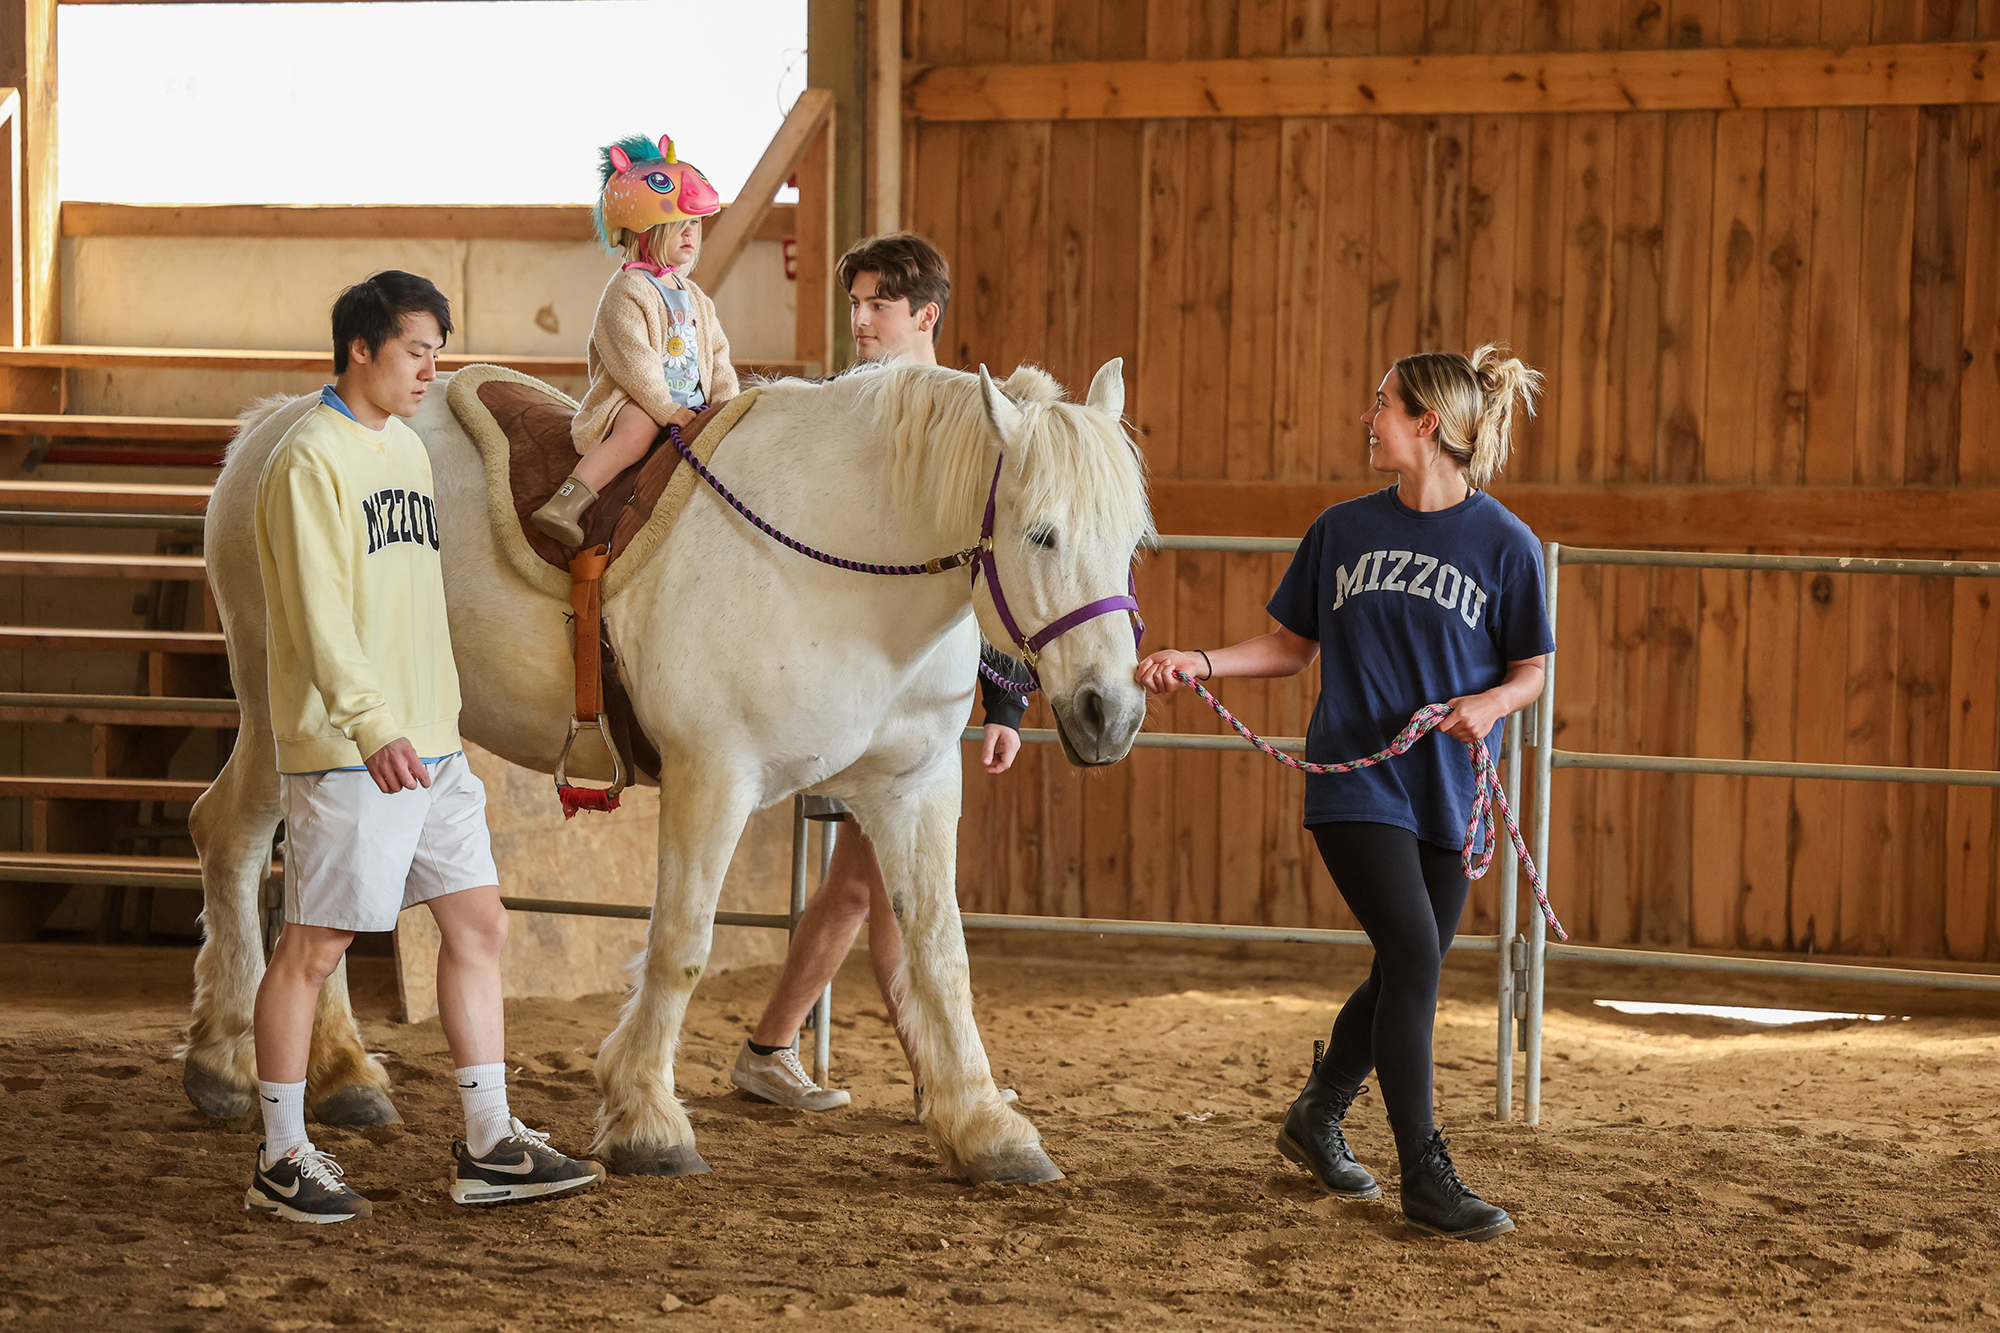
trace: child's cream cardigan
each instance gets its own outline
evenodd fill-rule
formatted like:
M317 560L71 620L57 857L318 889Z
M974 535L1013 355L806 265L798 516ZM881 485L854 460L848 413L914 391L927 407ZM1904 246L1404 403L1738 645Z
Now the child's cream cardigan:
M588 388L572 424L573 442L579 454L587 453L605 438L619 410L628 402L635 402L656 422L665 423L679 407L668 390L663 367L668 335L665 304L645 272L626 268L613 277L600 298L587 353ZM737 395L740 390L727 339L712 301L692 280L683 278L691 308L699 323L699 380L705 400L715 404Z

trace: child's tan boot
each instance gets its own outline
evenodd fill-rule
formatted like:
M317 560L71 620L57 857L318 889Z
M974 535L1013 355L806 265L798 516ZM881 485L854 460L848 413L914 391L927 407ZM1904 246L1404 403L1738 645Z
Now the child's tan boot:
M531 521L538 530L568 547L581 547L585 535L578 520L598 498L598 494L577 476L571 474L549 501L531 515Z

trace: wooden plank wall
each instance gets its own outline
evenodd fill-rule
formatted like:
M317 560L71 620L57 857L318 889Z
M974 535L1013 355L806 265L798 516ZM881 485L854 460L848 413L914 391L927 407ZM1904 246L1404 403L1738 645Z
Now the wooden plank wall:
M1108 356L1127 358L1129 405L1156 477L1194 481L1365 480L1358 414L1388 362L1411 350L1503 339L1550 375L1551 395L1507 475L1520 481L1852 486L1995 486L2000 467L2000 108L1949 107L1493 116L917 124L906 181L910 223L943 244L956 268L944 350L955 364L1038 362L1078 388ZM1564 748L1995 768L2000 589L1985 581L1584 569L1563 576L1558 741ZM1566 773L1556 780L1551 884L1578 938L1602 942L1997 960L1995 792L1835 783ZM1993 0L1666 0L1240 0L908 0L905 40L917 64L2000 39ZM968 909L1336 926L1353 924L1297 823L1301 781L1259 756L1142 752L1109 771L1079 775L1053 753L1031 749L1009 777L969 772L959 882ZM1149 645L1213 645L1268 629L1262 606L1285 563L1270 557L1164 554L1140 569ZM1315 688L1303 681L1228 683L1231 705L1267 732L1303 732ZM1153 727L1216 729L1198 701L1157 706ZM1493 929L1493 893L1481 882L1465 929Z

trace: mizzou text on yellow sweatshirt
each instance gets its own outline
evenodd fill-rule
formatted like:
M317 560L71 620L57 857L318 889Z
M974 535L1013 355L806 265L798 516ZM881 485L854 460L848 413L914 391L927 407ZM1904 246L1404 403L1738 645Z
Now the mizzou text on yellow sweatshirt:
M426 759L460 751L457 723L461 699L446 617L433 478L427 453L415 433L393 416L383 431L374 433L322 401L298 421L268 459L259 482L256 535L266 600L271 711L281 773L307 773L354 766L401 735Z

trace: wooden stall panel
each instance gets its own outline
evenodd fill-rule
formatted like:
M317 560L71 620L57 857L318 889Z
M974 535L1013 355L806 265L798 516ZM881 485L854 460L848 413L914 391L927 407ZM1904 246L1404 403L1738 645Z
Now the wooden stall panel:
M1078 392L1105 356L1128 355L1128 411L1164 506L1187 530L1232 531L1280 506L1291 532L1332 499L1375 487L1355 420L1390 361L1415 349L1502 340L1551 377L1542 413L1520 427L1505 484L1553 530L1581 534L1610 501L1586 487L1667 487L1591 541L1743 548L1753 527L1769 549L1913 549L1938 488L2000 488L2000 169L1994 166L2000 113L1988 105L1825 107L1779 97L1752 109L1377 115L920 123L913 138L912 217L951 251L957 280L946 359L1001 368L1035 357ZM1564 575L1559 744L1614 751L1988 766L1998 761L1991 702L2000 678L1990 588L1850 577L1582 569ZM2000 952L2000 807L1989 792L1568 772L1557 781L1551 882L1582 938L1654 944L1981 957ZM1091 0L1075 5L915 0L910 42L920 64L1739 48L1994 40L1986 7L1827 0L1780 6L1712 0L1380 4L1379 0ZM1252 756L1140 753L1119 770L1080 778L1038 754L966 806L992 844L964 861L968 901L1215 920L1351 924L1296 818L1301 779ZM1268 627L1261 609L1283 558L1153 556L1139 574L1155 647L1215 645ZM1231 704L1275 733L1303 731L1316 691L1311 674L1292 682L1227 682ZM1154 705L1154 728L1215 731L1209 712L1185 696ZM1491 885L1477 887L1467 928L1492 921Z

